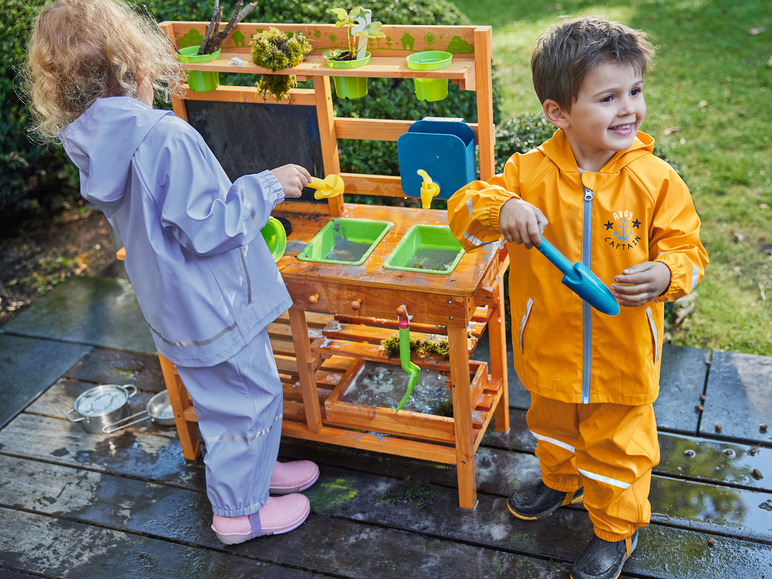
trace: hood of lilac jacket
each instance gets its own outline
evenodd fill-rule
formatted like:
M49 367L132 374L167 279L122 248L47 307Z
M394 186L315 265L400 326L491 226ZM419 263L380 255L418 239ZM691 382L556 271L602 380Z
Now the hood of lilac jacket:
M501 239L498 210L513 197L521 198L541 209L550 223L542 234L572 263L583 262L608 286L626 268L645 261L661 261L672 271L669 289L654 302L637 308L624 307L618 316L608 316L595 310L560 282L564 275L538 251L513 243L507 244L511 261L509 284L515 369L524 386L542 396L571 403L599 402L635 405L652 403L657 397L664 327L664 301L674 300L692 291L703 276L708 257L699 239L699 220L686 185L669 165L652 154L653 138L640 132L630 149L617 153L598 173L580 172L569 143L563 132L558 130L553 137L535 150L509 158L502 173L487 182L474 181L459 191L448 201L449 226L468 251Z
M159 351L173 362L185 366L211 366L230 358L292 304L273 258L260 233L275 205L285 199L282 187L270 171L241 177L232 183L200 135L192 127L168 111L154 110L132 97L98 98L91 107L59 134L66 151L79 170L82 196L100 207L126 248L125 266L142 311Z

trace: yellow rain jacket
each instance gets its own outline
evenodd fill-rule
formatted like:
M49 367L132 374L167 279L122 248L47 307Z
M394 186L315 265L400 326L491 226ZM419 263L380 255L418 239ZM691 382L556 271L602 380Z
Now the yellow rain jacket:
M660 261L668 266L672 275L669 289L653 303L637 308L623 307L619 315L612 317L596 311L560 282L563 274L538 251L511 242L508 247L511 263L509 283L515 371L528 390L541 396L569 403L608 403L635 405L652 404L658 393L663 331L663 302L675 300L691 292L703 276L708 257L699 239L700 222L686 185L669 165L652 154L653 138L640 132L630 149L616 154L598 173L580 172L565 134L559 129L550 140L531 152L513 155L507 162L503 174L495 176L488 182L474 181L454 194L448 202L449 227L468 251L503 238L499 230L499 209L510 198L521 198L542 210L549 223L543 234L572 263L583 261L607 286L626 268L645 261Z

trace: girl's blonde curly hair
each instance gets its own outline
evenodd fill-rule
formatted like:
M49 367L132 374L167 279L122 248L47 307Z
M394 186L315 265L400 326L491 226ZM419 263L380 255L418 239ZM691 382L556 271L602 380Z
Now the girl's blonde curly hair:
M183 68L167 39L163 38L155 23L141 16L120 0L58 0L40 11L34 23L23 73L25 79L24 88L33 116L32 130L45 141L54 141L61 130L81 115L97 98L113 96L137 97L143 83L147 78L156 90L181 97L185 77Z

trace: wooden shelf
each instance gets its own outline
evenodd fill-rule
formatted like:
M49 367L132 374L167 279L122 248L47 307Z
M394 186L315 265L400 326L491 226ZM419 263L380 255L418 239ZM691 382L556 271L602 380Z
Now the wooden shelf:
M473 90L475 75L475 64L472 57L465 58L456 56L448 67L433 71L420 71L409 69L403 57L371 57L370 64L354 69L333 69L328 67L324 56L311 54L296 67L274 71L256 65L252 62L250 53L235 50L229 51L223 49L219 59L204 63L187 63L183 66L188 70L244 74L261 74L294 75L305 78L320 77L359 77L366 76L374 78L444 78L459 84L462 90ZM234 56L245 63L239 67L232 60Z

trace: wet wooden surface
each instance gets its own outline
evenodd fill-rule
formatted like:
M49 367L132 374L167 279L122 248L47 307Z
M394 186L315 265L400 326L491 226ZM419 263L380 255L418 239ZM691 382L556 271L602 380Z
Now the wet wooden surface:
M17 402L0 434L0 575L12 577L499 577L563 578L592 535L591 525L582 506L565 508L540 522L523 522L509 515L505 500L517 483L539 474L533 452L535 442L524 426L526 402L513 376L509 433L487 432L476 457L479 504L472 510L458 508L456 471L450 466L293 439L283 439L280 459L313 459L321 466L321 479L307 492L313 511L305 524L289 534L259 539L233 547L222 546L210 530L211 512L205 493L203 462L185 462L174 430L147 422L111 435L91 434L63 417L79 394L98 383L135 383L140 391L131 404L137 412L163 384L156 357L133 347L139 330L126 327L123 337L113 327L103 339L94 328L71 329L77 323L99 325L99 320L55 319L36 327L43 318L34 307L0 329L0 400L5 408L7 384L19 385L19 367L30 367L27 403L18 405L19 386L12 389ZM660 429L661 463L655 470L651 490L652 524L641 532L638 548L625 567L625 577L724 578L772 576L772 438L759 427L769 419L770 358L668 347L664 355ZM80 301L66 292L91 292L92 299L115 300L123 291L101 281L86 289L87 282L58 285L54 301ZM53 378L37 368L60 364L65 351L70 365ZM78 345L77 355L61 345ZM717 420L723 421L721 433L713 428ZM11 367L5 353L14 352Z

